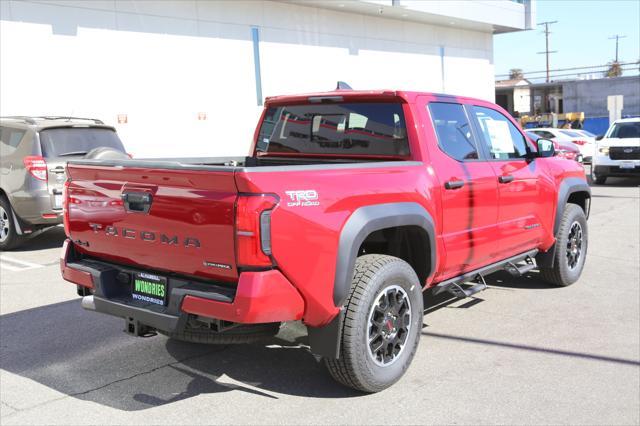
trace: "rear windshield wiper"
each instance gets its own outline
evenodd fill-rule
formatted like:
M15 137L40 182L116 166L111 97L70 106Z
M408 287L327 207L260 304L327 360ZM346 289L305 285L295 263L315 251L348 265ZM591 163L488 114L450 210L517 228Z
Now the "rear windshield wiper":
M56 155L59 157L77 155L83 155L87 154L87 151L72 151L74 152L69 152Z

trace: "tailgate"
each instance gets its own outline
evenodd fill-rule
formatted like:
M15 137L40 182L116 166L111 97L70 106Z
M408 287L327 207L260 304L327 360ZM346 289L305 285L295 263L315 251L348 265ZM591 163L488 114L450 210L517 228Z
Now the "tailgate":
M68 204L69 234L80 252L102 260L136 266L148 270L194 276L206 279L232 281L238 278L235 259L234 208L237 194L233 167L204 170L157 168L152 164L148 168L137 165L130 167L74 164L70 163L67 168L70 179L67 192Z

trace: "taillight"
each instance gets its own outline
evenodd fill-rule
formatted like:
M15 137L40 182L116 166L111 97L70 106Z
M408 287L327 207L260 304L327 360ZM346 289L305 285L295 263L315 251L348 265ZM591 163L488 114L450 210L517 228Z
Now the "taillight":
M243 195L238 197L236 204L236 239L237 261L239 267L265 267L272 266L271 253L271 212L278 202L277 197L270 195L261 194L247 196Z
M583 140L572 140L573 143L581 146L587 144L587 141Z
M35 178L39 180L46 181L47 179L47 166L46 162L43 157L39 156L26 156L23 160L25 167L30 174Z
M70 222L69 217L68 194L68 190L70 183L70 179L68 177L63 186L62 193L62 198L63 218L63 222L65 233L70 239L70 227L69 229Z

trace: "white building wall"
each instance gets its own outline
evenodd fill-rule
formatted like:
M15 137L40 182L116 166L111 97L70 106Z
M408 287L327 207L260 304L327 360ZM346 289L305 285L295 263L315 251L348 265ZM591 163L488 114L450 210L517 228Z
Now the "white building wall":
M492 33L439 26L277 2L132 1L38 2L0 1L0 115L68 115L96 117L116 126L128 150L138 157L243 155L247 152L261 107L257 105L251 27L259 27L262 92L264 96L334 89L336 80L344 80L357 89L399 89L444 92L493 100ZM117 124L117 114L127 114L127 124ZM207 113L207 121L198 121L198 113Z
M474 22L507 27L526 29L532 28L527 25L525 12L527 7L531 7L529 0L526 4L512 1L496 0L472 0L474 1L463 0L429 1L421 0L400 0L398 4L408 10L413 10L446 17L449 19L462 19Z
M526 113L530 113L531 106L530 103L530 89L528 85L524 87L520 88L516 87L513 92L513 106L512 110L520 112L522 114Z

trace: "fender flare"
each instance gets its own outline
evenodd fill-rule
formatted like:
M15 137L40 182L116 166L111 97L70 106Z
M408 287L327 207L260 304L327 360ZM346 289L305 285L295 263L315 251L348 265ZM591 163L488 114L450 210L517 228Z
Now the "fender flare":
M384 229L402 226L417 226L423 229L428 236L430 247L430 267L426 275L431 276L435 269L437 259L436 254L435 229L433 218L422 206L414 202L399 202L360 207L350 216L341 230L338 247L336 268L334 280L333 299L335 306L342 308L350 289L359 248L366 238L373 232ZM329 323L322 327L307 327L312 351L319 355L331 358L338 358L340 347L340 334L342 327L342 311Z
M557 232L561 222L563 213L568 200L571 194L579 192L587 192L589 200L591 197L591 190L587 182L583 179L575 177L571 177L563 180L560 185L558 192L557 203L557 207L554 222L554 236ZM585 214L588 218L589 212L589 204L587 204Z
M591 197L591 190L587 182L583 179L575 177L570 177L563 180L560 185L557 194L557 204L553 228L554 236L557 234L567 202L572 194L585 191L588 195L588 201ZM549 268L554 266L556 245L555 243L548 251L539 253L536 257L536 262L539 267ZM585 208L585 214L588 219L590 208L590 201L587 202Z

